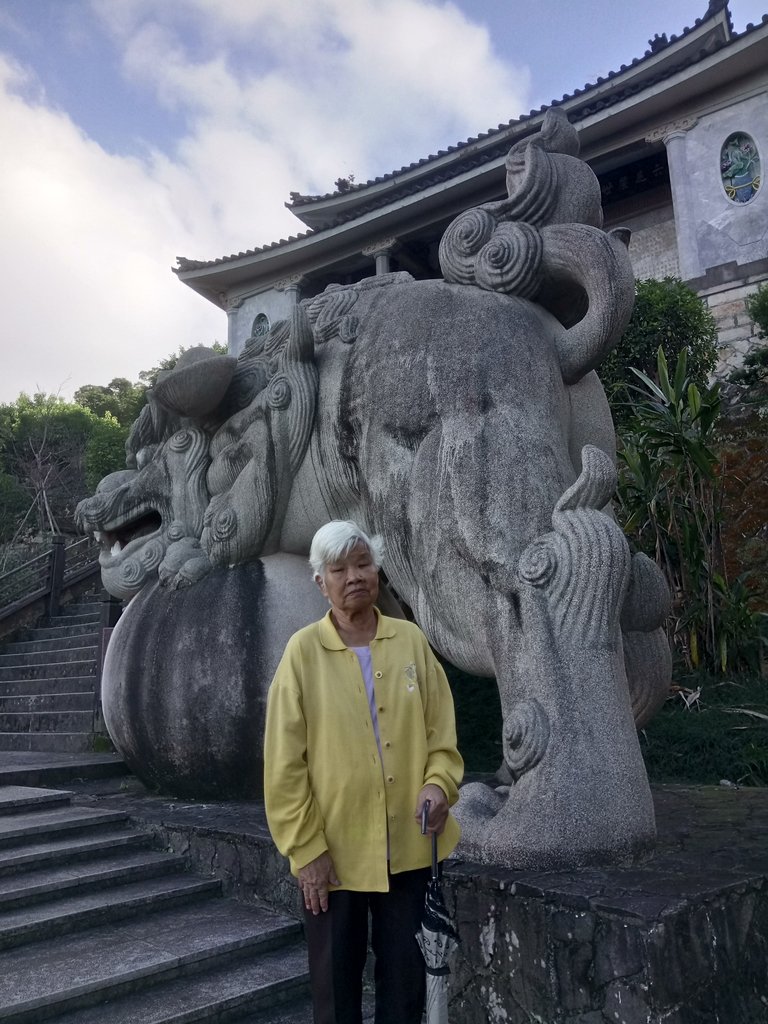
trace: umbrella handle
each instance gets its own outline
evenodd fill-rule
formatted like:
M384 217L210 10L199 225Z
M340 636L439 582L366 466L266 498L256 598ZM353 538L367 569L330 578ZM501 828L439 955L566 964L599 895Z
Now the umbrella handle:
M438 867L438 852L437 835L432 832L431 839L432 869L432 879L437 880L439 876ZM424 802L421 815L421 834L426 836L427 832L429 813L431 805L431 801L427 799Z

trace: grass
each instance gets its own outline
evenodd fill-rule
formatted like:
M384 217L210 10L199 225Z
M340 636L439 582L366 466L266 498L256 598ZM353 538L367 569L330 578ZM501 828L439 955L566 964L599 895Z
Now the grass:
M768 786L768 681L758 676L744 676L723 680L716 677L698 675L681 678L678 690L668 701L660 713L640 735L641 747L650 779L655 782L683 782L699 784L717 784L724 780L746 786ZM686 696L691 707L686 707Z
M725 680L700 674L679 677L676 690L655 719L639 734L641 749L651 781L718 785L721 780L748 786L768 786L768 680L758 676L740 676ZM502 762L502 719L498 692L494 680L477 678L445 664L455 704L459 747L467 772L490 773L496 771Z

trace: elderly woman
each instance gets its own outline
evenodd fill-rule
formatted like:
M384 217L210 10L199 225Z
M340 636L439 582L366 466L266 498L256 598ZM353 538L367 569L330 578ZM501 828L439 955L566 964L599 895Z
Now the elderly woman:
M428 832L438 835L439 858L447 857L458 841L459 827L448 808L456 801L464 764L457 750L453 704L445 675L418 626L382 615L376 606L379 582L380 545L352 522L331 522L318 531L311 544L310 560L315 580L332 607L323 619L299 631L289 641L269 691L265 747L265 797L268 823L277 847L289 860L303 897L315 1024L361 1024L362 978L367 949L369 910L372 923L371 941L375 956L376 1024L419 1024L424 1000L424 965L414 937L420 923L431 854L430 842L420 834L422 807L429 800Z

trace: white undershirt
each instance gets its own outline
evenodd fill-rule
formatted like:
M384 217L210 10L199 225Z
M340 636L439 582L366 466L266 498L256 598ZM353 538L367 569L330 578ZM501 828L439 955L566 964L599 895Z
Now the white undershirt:
M358 657L366 690L373 729L383 769L383 758L379 727L372 664L371 650L369 646L351 648Z

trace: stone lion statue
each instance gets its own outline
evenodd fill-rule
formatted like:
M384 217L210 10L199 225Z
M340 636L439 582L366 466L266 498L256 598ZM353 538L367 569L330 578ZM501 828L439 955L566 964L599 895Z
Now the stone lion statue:
M274 557L305 556L314 530L331 518L350 518L384 539L386 579L442 656L468 672L497 679L503 716L504 764L494 783L466 785L458 808L467 856L519 866L571 864L635 856L654 839L653 808L634 728L650 718L668 693L671 663L662 623L669 609L666 583L654 563L630 550L609 509L615 478L615 430L595 369L621 336L631 313L634 289L625 231L603 232L599 185L591 169L578 158L578 137L561 111L550 110L538 135L512 148L506 161L508 198L466 211L449 226L439 247L443 279L416 281L407 273L384 274L349 286L335 285L301 303L264 338L253 339L238 358L192 348L159 380L127 441L127 470L107 476L78 510L80 526L100 537L105 588L122 599L164 590L166 601L215 575ZM116 633L129 630L133 600Z

